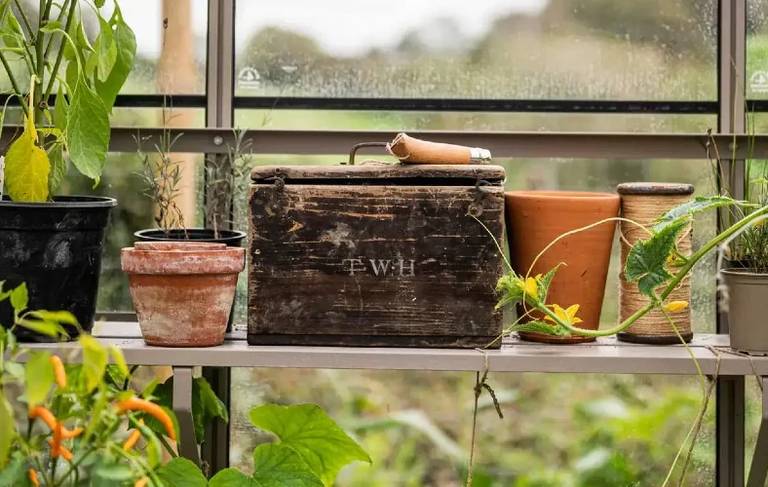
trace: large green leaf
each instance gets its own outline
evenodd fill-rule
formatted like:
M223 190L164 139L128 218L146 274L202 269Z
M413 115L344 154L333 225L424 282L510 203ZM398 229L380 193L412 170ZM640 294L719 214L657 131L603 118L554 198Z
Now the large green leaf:
M710 197L697 197L670 210L658 219L653 229L654 232L659 232L671 224L678 222L682 219L687 219L698 213L711 209L728 206L749 206L749 202L736 200L726 196L714 196Z
M83 367L84 387L88 393L97 387L101 381L104 375L108 361L108 352L96 339L89 335L80 335L79 341L83 351Z
M668 258L676 247L676 241L679 234L688 223L687 219L678 219L668 224L648 239L639 241L631 248L626 260L625 271L625 278L631 282L636 282L641 293L650 297L654 297L655 289L673 276L664 268Z
M103 81L99 80L96 81L96 88L103 101L106 109L111 111L118 93L128 77L133 66L136 52L136 41L134 33L131 29L124 21L119 7L115 4L115 12L110 20L110 24L113 29L113 37L116 50L116 57L109 75Z
M26 309L27 308L29 299L28 290L26 283L22 283L19 285L10 292L10 303L12 307L17 314Z
M199 377L194 380L193 385L193 400L192 404L194 429L198 443L203 442L206 425L210 425L216 418L220 418L224 422L228 422L228 413L226 405L218 398L208 382L204 377Z
M176 457L161 467L156 472L157 475L164 484L169 487L179 486L190 487L205 487L209 484L201 471L193 462L184 458Z
M295 451L321 480L326 485L331 485L342 467L354 461L372 462L369 455L332 420L319 406L312 404L305 404L285 406L269 404L253 408L250 412L250 420L257 427L270 432L277 436L281 444Z
M98 94L93 90L81 79L77 83L76 87L70 99L70 104L67 116L67 145L70 158L74 166L84 175L94 180L98 183L103 169L109 144L110 132L107 109Z
M37 145L37 135L33 120L26 120L25 128L21 135L12 143L5 156L5 186L7 194L12 200L22 202L44 202L48 200L48 179L50 171L50 164L47 153Z
M10 450L11 446L16 435L15 426L15 422L12 409L1 390L0 393L0 471L5 467L9 458Z
M309 467L296 452L285 446L278 444L264 444L257 447L254 451L254 476L249 477L235 469L225 469L216 474L210 481L209 487L323 487L323 482Z
M43 402L47 396L50 389L54 382L54 374L52 366L50 362L50 354L47 352L31 352L25 368L26 396L29 407L35 406Z
M538 333L547 335L562 336L566 336L570 334L569 331L561 326L554 323L550 323L543 321L528 321L530 322L516 324L510 327L507 331L530 333Z
M96 74L95 79L103 81L106 80L113 68L117 57L117 50L111 25L106 20L99 16L100 31L94 43L94 52L88 59L86 65L86 71L89 75L95 71Z

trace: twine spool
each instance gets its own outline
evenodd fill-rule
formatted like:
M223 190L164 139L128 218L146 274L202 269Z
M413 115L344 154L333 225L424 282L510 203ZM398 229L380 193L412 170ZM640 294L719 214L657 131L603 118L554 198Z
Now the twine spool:
M676 206L689 201L694 189L692 185L671 183L623 183L616 188L622 199L621 207L622 217L629 219L648 227L660 216ZM621 322L647 304L650 300L639 292L636 282L627 282L624 276L624 266L631 246L639 240L648 239L648 233L638 226L628 222L621 222L620 228L621 252L621 263L619 291L619 314ZM660 310L654 309L638 320L630 327L618 335L619 340L638 343L669 344L680 343L680 339L669 321ZM690 312L690 305L685 310L670 314L675 327L686 342L692 339ZM688 275L670 295L666 301L684 301L691 303L690 275ZM692 245L691 230L690 225L683 230L678 240L678 249L683 256L690 256Z

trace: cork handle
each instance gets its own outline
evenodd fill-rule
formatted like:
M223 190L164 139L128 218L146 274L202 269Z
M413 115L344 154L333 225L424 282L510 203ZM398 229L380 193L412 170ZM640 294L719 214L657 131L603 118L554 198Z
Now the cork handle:
M451 144L431 142L411 137L404 133L400 133L387 146L388 151L403 163L442 164L468 164L476 162L487 162L490 158L490 153L486 150Z

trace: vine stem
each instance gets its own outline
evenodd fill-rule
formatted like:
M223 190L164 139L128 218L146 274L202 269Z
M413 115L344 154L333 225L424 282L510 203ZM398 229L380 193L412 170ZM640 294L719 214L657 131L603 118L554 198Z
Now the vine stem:
M474 401L472 425L470 447L470 453L467 471L466 486L468 487L472 487L473 477L474 455L475 454L477 425L478 412L479 398L482 391L480 379L480 373L479 370L476 374L476 382L474 390Z
M60 66L62 61L66 42L66 35L70 30L75 14L75 9L78 2L73 0L70 5L61 41L59 45L59 48L55 62L51 71L51 76L48 84L44 92L46 99L50 96Z
M659 302L663 302L676 288L698 261L717 246L757 220L762 219L768 214L768 205L767 205L743 218L710 240L694 253L674 276L664 289L659 296ZM573 333L583 336L597 337L614 335L626 329L656 306L656 302L652 301L638 310L617 326L602 330L590 330L577 327L564 321L544 305L537 306L538 309L552 318L554 322Z

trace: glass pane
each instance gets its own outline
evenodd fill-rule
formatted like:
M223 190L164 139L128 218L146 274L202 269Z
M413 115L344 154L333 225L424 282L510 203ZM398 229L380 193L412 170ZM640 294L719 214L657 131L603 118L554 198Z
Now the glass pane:
M701 391L695 378L689 377L493 373L489 381L501 403L504 419L500 420L489 401L483 401L478 417L475 485L523 487L528 486L597 486L662 485L666 474L698 411ZM463 486L471 434L474 373L281 369L264 370L233 368L232 447L230 453L231 465L252 471L251 452L256 445L273 439L256 431L246 419L250 407L272 401L281 404L310 402L319 404L348 431L354 434L373 459L373 466L358 462L344 469L335 485L342 487L437 486ZM707 414L684 485L711 485L714 477L714 424L712 414Z
M477 1L470 8L461 0L434 2L426 0L370 0L354 3L343 0L287 0L280 2L255 2L237 1L236 36L237 94L263 96L537 99L708 100L716 99L717 5L716 0L655 0L648 2L589 0L562 0L511 2L504 0Z
M708 128L717 129L716 115L599 114L528 113L418 112L388 111L320 110L250 110L240 109L235 111L235 122L238 127L253 129L264 128L283 129L352 130L389 130L393 131L426 130L520 131L600 131L623 132L688 132L705 133Z
M137 41L137 59L133 70L126 84L121 91L125 94L152 94L161 93L184 94L201 94L205 92L207 22L208 2L204 0L133 0L121 3L121 8L127 22L135 32ZM163 27L167 18L167 28Z
M758 99L768 98L768 0L747 0L747 51L746 55L747 69L747 97Z

